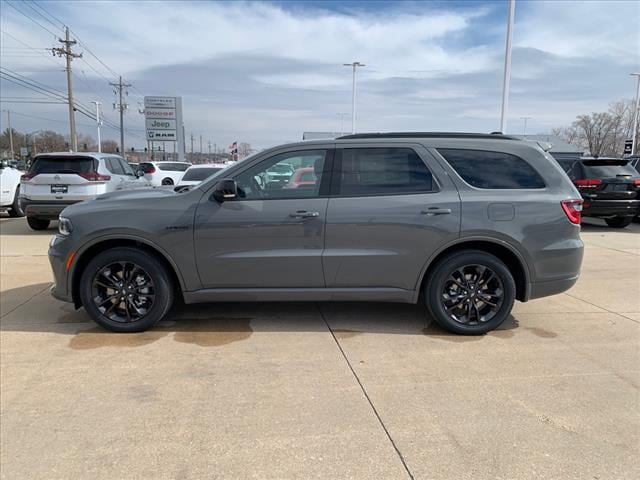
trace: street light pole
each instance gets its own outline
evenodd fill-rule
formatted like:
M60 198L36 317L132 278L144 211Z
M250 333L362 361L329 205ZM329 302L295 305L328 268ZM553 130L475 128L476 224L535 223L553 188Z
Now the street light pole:
M357 62L347 63L343 64L343 66L348 66L352 67L352 126L352 134L355 134L356 110L356 71L357 67L365 67L366 65L356 61Z
M97 101L92 101L93 105L94 103L96 107L96 114L97 134L98 152L101 153L101 132L100 127L102 123L100 117L100 108L101 102Z
M638 123L640 111L640 73L632 73L631 76L637 77L637 85L635 105L634 117L632 128L632 146L631 155L635 155L638 144L638 130L639 126Z
M500 132L504 134L506 131L506 119L508 107L508 101L510 82L511 58L513 28L515 9L515 0L509 0L509 5L507 31L504 71L503 83L502 102L501 113Z
M523 117L519 117L524 121L523 130L523 136L526 136L527 121L530 119L532 119L533 118L529 116L525 116Z

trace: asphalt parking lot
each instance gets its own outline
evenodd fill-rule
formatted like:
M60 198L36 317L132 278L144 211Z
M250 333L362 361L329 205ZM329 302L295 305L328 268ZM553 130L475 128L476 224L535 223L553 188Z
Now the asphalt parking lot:
M46 252L53 230L32 233L24 219L0 219L1 360L1 477L8 479L240 478L513 479L640 479L640 224L619 231L594 221L582 228L586 251L581 280L566 294L518 305L501 329L481 337L452 336L431 324L422 307L385 304L225 304L178 307L157 329L139 334L113 334L96 327L84 313L49 297L50 274Z

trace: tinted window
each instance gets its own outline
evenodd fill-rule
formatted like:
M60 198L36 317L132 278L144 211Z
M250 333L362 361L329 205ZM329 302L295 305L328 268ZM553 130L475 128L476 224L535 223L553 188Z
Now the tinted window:
M617 175L629 175L636 176L637 173L633 167L629 165L627 160L586 160L582 162L585 176L599 178L614 177Z
M118 158L110 157L105 159L105 163L108 171L113 174L120 175L124 175L124 171L120 163Z
M201 181L223 169L220 167L204 167L200 168L192 168L186 171L185 175L183 176L182 180L191 181Z
M95 171L95 160L91 157L80 157L61 156L59 157L53 156L36 157L33 162L29 171L39 174L54 173L87 173Z
M151 173L155 171L155 167L150 163L140 163L139 167L146 173Z
M416 152L408 148L360 148L356 149L343 149L339 170L339 178L338 195L358 195L399 194L413 192L428 192L433 190L433 179L431 173Z
M160 170L167 171L185 171L192 165L185 163L158 163L157 165Z
M521 189L544 188L544 181L536 171L525 161L519 157L507 153L475 150L449 149L438 149L439 152L459 175L469 184L477 188L494 189Z
M305 151L290 152L273 156L252 167L235 178L238 185L240 197L248 199L278 199L304 197L311 197L319 195L319 191L326 154L326 150L309 150ZM290 182L293 176L294 171L306 167L312 167L316 173L315 184L308 184L303 187L294 181Z
M132 166L123 159L119 158L116 160L118 160L123 170L125 175L135 176L134 171Z

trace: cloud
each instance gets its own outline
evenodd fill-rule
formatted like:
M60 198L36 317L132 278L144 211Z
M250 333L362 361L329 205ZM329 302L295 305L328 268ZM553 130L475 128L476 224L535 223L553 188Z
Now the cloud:
M423 3L357 4L358 9L319 9L306 4L238 2L143 2L102 2L46 3L46 7L71 25L72 30L100 59L135 85L128 96L131 108L125 119L131 129L143 129L142 117L135 112L141 94L180 95L184 97L186 129L225 145L237 139L264 146L301 138L303 130L339 130L339 112L350 112L351 73L342 63L357 60L368 65L358 71L358 125L360 130L458 130L493 131L498 126L502 80L506 6L501 3L484 6L474 2L457 5ZM535 131L570 122L578 114L607 107L608 102L633 95L633 85L627 74L639 63L637 2L540 2L517 2L509 125L518 130L521 116L533 116L529 129ZM104 76L113 76L85 51L85 58L74 62L76 95L84 104L102 97L107 116L116 119L109 106L114 96L105 79L93 71L92 66ZM3 57L3 65L16 69L60 90L67 89L58 58L46 60L36 54L26 58ZM15 12L3 10L2 29L33 46L52 46L54 38ZM25 113L43 112L64 122L66 109L58 106L21 106ZM24 90L3 83L3 95L25 95ZM21 46L3 35L3 45ZM36 129L35 122L25 128Z

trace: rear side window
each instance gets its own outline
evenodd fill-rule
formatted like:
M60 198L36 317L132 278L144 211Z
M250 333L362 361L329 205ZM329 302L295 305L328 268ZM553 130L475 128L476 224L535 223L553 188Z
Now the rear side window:
M124 171L121 164L120 163L118 158L117 158L110 157L105 159L106 166L108 171L113 174L120 175L124 175Z
M476 150L450 149L438 149L438 151L458 174L469 184L476 188L491 189L530 189L545 188L545 183L538 173L525 161L519 157L508 153Z
M182 172L187 170L191 165L190 164L182 163L161 163L157 164L159 169L163 171L178 171Z
M182 180L187 181L202 181L221 170L223 169L218 167L207 168L203 167L204 168L193 168L188 170L183 177Z
M95 160L91 157L77 156L79 157L63 156L44 156L40 157L36 157L33 162L29 171L36 174L59 173L68 173L72 174L83 173L90 173L95 171Z
M138 167L146 173L151 173L155 171L155 167L150 163L140 163Z
M337 194L348 196L384 195L410 193L429 192L434 190L433 176L422 160L415 151L409 148L355 148L353 149L342 149L341 161L338 162L338 189Z
M637 171L630 165L629 165L627 160L584 160L582 163L585 177L589 178L593 177L598 178L616 177L618 175L626 175L637 176Z

